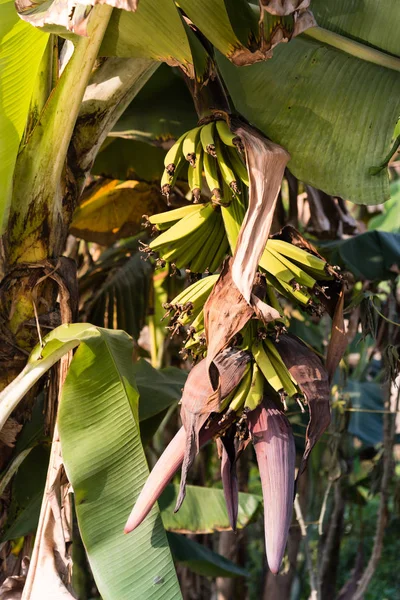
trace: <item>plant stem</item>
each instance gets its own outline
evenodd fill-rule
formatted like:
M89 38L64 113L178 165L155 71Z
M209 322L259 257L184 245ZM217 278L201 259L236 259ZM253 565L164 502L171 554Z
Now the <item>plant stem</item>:
M112 12L112 7L105 5L98 5L93 8L88 37L81 37L76 44L74 52L44 108L37 124L33 130L18 158L14 177L15 187L12 204L11 226L8 238L8 246L9 262L31 262L43 259L54 253L59 254L64 243L64 236L60 234L60 225L63 221L63 201L67 184L62 178L69 144L87 84ZM51 233L46 241L40 234L45 221Z
M355 57L374 64L400 72L400 59L349 38L343 36L332 31L319 27L313 27L308 29L302 34L308 37L343 51Z
M297 521L298 521L303 539L304 543L304 548L306 559L307 568L309 573L310 583L311 589L310 600L318 600L318 587L315 572L313 566L311 554L308 541L307 528L305 524L299 500L298 494L296 494L294 505L295 512Z

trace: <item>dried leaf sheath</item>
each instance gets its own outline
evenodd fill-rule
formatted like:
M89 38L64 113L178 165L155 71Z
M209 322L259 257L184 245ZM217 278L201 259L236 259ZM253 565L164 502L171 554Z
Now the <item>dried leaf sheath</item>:
M175 508L175 512L179 509L185 496L185 489L187 474L199 449L199 432L208 419L211 413L218 413L220 409L220 403L239 383L242 378L250 358L248 353L232 348L226 348L216 357L209 370L207 361L203 360L194 367L190 373L185 385L182 397L181 417L186 434L186 447L182 470L180 491Z
M298 339L290 335L283 335L275 345L284 363L304 394L309 408L310 418L306 433L306 445L299 471L299 475L305 470L309 455L313 447L330 423L330 388L328 374L319 357Z
M261 480L264 503L264 516L267 560L270 570L274 573L278 573L284 553L293 510L296 453L293 434L289 422L281 411L277 409L272 401L265 396L260 406L248 414L249 429L255 450Z
M265 248L271 227L274 211L286 165L290 158L288 152L278 145L268 140L253 128L245 124L242 124L234 130L244 143L249 177L249 206L241 227L232 265L232 279L248 303L253 305L252 289L260 258Z

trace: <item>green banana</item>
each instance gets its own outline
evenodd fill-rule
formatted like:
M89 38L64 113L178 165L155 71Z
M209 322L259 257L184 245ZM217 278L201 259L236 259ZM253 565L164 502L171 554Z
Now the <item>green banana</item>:
M194 213L200 209L199 205L188 204L188 205L181 207L168 211L156 214L149 217L148 220L151 224L155 225L157 229L164 230L170 227L184 217L190 214Z
M188 172L188 178L189 188L192 192L193 198L194 203L198 203L200 199L201 195L202 174L203 168L203 151L201 143L199 142L196 149L196 163L195 166L189 165Z
M216 140L216 154L219 167L223 179L227 185L234 194L240 194L240 189L234 172L230 165L229 160L225 155L224 150L220 141L218 137Z
M176 167L179 162L183 157L182 150L182 145L187 133L186 133L181 136L178 139L168 151L164 159L164 164L165 168L171 178L175 173Z
M237 178L239 178L248 188L249 184L249 178L246 166L243 162L238 153L236 149L234 149L227 147L227 151L230 162L234 172L235 172Z
M205 153L207 153L214 157L216 156L215 142L214 135L215 125L213 121L201 127L200 135L200 139Z
M156 250L164 245L166 245L177 242L176 240L191 234L197 229L213 214L214 210L211 203L207 203L203 205L199 205L199 210L188 215L181 219L166 231L161 234L148 245L152 250Z
M269 385L277 392L280 393L284 388L283 384L270 359L266 352L264 347L261 341L258 341L253 344L252 349L252 353L259 368L262 372Z
M181 305L190 302L194 303L199 300L203 298L203 293L207 297L215 283L218 278L218 275L213 275L211 276L207 276L200 279L191 285L184 289L181 293L171 300L170 305L173 306Z
M233 412L239 413L243 408L245 402L250 392L252 382L253 370L249 365L248 368L238 387L236 389L234 395L229 404L228 412Z
M267 246L290 259L295 261L304 267L309 267L318 271L324 272L327 264L324 260L299 247L282 240L272 239L268 239Z
M316 280L299 266L288 259L288 258L272 249L267 247L268 252L276 258L285 266L292 271L295 276L296 280L299 284L308 288L313 289L316 283Z
M223 120L216 120L216 126L217 132L221 140L225 146L236 147L240 146L241 142L240 137L231 132L227 123Z
M219 222L216 215L214 215L212 228L210 227L208 231L208 237L204 241L203 247L199 250L190 265L191 271L195 273L203 273L208 268L209 264L210 253L212 253L214 249L214 238L219 229Z
M249 390L245 400L244 407L244 411L251 411L257 408L257 406L261 403L263 399L264 387L264 379L265 375L262 370L257 363L253 363L253 368L252 377Z
M278 351L272 343L267 337L264 342L269 358L283 384L284 389L286 393L290 398L298 394L297 384L290 374L286 366L283 362Z
M189 162L192 167L196 167L196 156L197 146L198 140L200 135L201 127L195 127L188 132L185 137L182 144L182 151L185 158Z
M269 248L267 246L260 259L259 264L261 268L275 276L278 280L283 281L289 284L295 279L294 273L289 269L267 249Z
M221 200L221 191L219 182L218 178L217 165L215 158L208 153L204 153L204 164L203 162L205 176L207 184L210 190L215 201L218 202Z

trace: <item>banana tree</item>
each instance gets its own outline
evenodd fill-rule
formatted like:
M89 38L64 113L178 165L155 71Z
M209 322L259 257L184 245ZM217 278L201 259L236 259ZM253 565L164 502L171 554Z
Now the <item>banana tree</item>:
M135 197L123 194L126 187L117 181L101 194L85 191L89 199L77 208L97 155L116 137L137 96L163 62L179 70L191 93L190 125L150 133L150 141L159 146L175 139L162 167L162 193L170 200L177 177L187 178L195 201L201 201L148 219L163 234L144 246L148 253L158 252L161 262L191 269L194 273L213 272L202 296L191 290L182 309L182 300L170 303L176 313L172 327L190 325L195 329L185 347L197 360L208 354L192 371L183 398L183 428L175 442L171 471L153 490L149 478L127 529L137 528L182 460L184 473L178 505L184 500L186 474L200 445L209 438L210 420L220 437L225 493L231 526L235 528L238 506L235 463L243 448L234 441L248 411L252 416L243 430L244 446L251 435L262 470L266 440L259 442L263 423L285 421L280 400L307 396L310 416L304 460L329 422L326 385L340 358L342 295L339 276L298 233L289 229L266 243L285 167L307 184L358 203L378 204L389 197L389 180L386 167L398 141L395 127L398 116L400 53L389 0L379 10L381 36L369 25L379 12L371 1L347 15L337 3L314 0L311 13L309 2L233 2L229 0L165 2L150 0L88 4L2 0L0 34L1 169L0 219L2 224L1 341L2 424L18 434L50 368L61 359L58 381L52 374L44 426L53 441L37 536L23 598L43 598L44 580L51 598L70 597L71 559L68 550L71 528L59 524L69 521L71 483L80 531L98 587L104 598L141 596L180 597L166 536L155 508L135 537L120 537L128 512L144 483L147 468L140 441L138 403L130 343L124 335L70 324L78 319L76 263L63 255L70 230L87 236L85 218L118 201L124 210L109 231L117 238L137 232L138 214L159 212L163 202L161 192L135 186ZM317 312L324 306L333 315L332 348L325 371L319 362L311 376L303 378L289 350L271 343L271 329L283 330L282 310L275 293ZM279 570L290 520L294 473L292 441L289 427L283 456L285 478L280 483L287 511L267 545L270 567ZM1 466L7 473L14 463L10 448L4 451ZM132 199L141 206L135 215L125 209ZM267 530L276 517L273 507L266 515ZM119 552L130 556L131 566L120 561ZM51 334L43 339L42 330L58 326ZM235 372L233 383L223 383L229 372ZM62 556L62 565L55 568L54 555ZM275 399L265 398L264 384ZM199 377L205 388L198 394Z

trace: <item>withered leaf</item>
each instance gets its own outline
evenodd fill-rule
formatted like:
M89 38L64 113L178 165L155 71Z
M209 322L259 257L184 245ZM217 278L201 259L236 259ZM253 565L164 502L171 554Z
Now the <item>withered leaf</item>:
M231 339L243 328L253 315L253 309L244 299L242 294L232 280L232 274L231 270L232 258L228 258L224 262L221 273L204 307L205 332L207 341L207 364L210 365L216 355L228 346Z
M261 9L265 10L271 14L281 16L292 14L293 12L303 10L309 7L310 3L310 0L259 0Z
M293 510L296 454L294 439L291 427L287 419L284 415L266 395L261 404L248 414L248 421L250 434L255 450L261 481L264 503L264 515L266 550L269 568L274 573L278 573L283 557Z
M265 249L271 226L275 207L286 165L290 158L289 153L280 146L270 141L255 129L245 123L241 123L237 126L233 126L233 130L241 139L244 145L249 176L249 204L240 231L232 263L232 279L248 304L253 304L252 289L260 258Z
M310 418L306 433L306 445L299 471L299 476L306 467L309 455L313 447L330 423L330 389L328 373L318 356L297 338L289 334L280 335L279 341L274 343L283 361L291 374L297 382L307 401Z
M88 36L88 28L92 7L97 4L107 4L114 7L134 12L137 8L138 0L78 0L53 0L53 2L36 2L32 0L16 0L15 5L20 17L34 26L40 28L46 28L46 26L59 26L78 35L84 36Z

